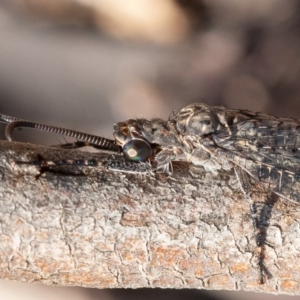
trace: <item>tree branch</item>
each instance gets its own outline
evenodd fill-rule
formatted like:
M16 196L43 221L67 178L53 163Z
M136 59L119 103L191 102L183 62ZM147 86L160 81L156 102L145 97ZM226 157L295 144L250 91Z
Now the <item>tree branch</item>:
M104 288L121 288L156 287L221 289L257 291L277 293L299 294L300 268L299 264L300 238L299 209L280 200L274 206L268 229L265 264L273 277L261 286L258 282L253 228L249 210L249 205L240 190L233 172L221 172L217 176L183 162L174 163L173 174L137 175L107 170L106 163L111 160L122 161L122 156L104 153L95 154L72 150L63 150L47 147L0 141L0 278L50 284ZM41 173L38 165L19 164L14 161L36 161L39 156L54 160L95 157L102 163L97 167L62 167Z

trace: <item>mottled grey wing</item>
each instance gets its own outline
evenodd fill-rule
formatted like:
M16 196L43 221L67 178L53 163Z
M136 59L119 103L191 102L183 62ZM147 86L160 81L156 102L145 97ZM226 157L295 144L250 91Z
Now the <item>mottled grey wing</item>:
M258 179L279 195L291 201L300 203L300 121L295 119L279 118L262 114L256 114L255 116L246 118L239 122L239 118L233 119L231 125L226 129L218 131L212 134L212 138L217 145L225 151L227 158L244 169L252 176Z

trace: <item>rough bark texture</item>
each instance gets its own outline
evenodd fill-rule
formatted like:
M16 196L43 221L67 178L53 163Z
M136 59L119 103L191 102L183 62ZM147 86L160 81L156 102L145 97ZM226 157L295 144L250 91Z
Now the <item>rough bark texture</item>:
M183 162L175 163L173 174L137 175L109 171L104 164L111 159L122 160L121 156L105 153L95 154L24 144L0 141L0 278L57 285L105 288L133 288L144 287L220 289L257 291L294 294L299 293L300 271L299 259L300 241L299 208L278 200L272 211L268 229L265 264L273 277L261 286L258 282L253 229L249 211L249 204L240 190L233 172L223 172L216 176ZM39 154L46 159L61 159L97 157L103 164L97 167L61 167L54 172L47 171L41 174L39 165L18 165L14 161L36 161Z

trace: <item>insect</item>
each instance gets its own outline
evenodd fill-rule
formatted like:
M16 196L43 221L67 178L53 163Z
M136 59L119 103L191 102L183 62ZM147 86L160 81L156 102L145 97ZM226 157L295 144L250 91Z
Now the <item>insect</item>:
M97 148L118 152L122 151L124 156L129 161L128 165L116 165L111 168L123 172L143 173L147 171L145 164L141 163L151 159L152 164L151 168L158 171L167 172L170 168L172 161L179 159L186 160L192 164L201 166L208 172L216 173L220 170L234 169L242 190L249 202L256 238L256 244L261 250L258 255L259 281L263 284L268 273L263 263L266 226L262 226L258 210L250 195L251 189L250 178L254 178L278 196L295 203L300 203L300 197L294 183L300 179L300 120L289 118L281 118L262 113L245 110L229 110L219 106L210 106L206 104L197 103L189 105L174 113L167 121L160 119L132 119L114 124L114 133L115 140L106 139L101 137L66 129L31 122L0 114L0 121L7 123L5 132L7 140L13 140L13 130L19 127L28 127L73 137L78 140L77 145L91 145Z

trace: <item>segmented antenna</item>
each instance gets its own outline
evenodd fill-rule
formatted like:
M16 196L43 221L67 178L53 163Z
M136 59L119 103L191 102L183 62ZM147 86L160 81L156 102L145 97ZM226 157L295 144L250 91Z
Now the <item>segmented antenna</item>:
M116 144L115 140L112 140L97 136L81 132L54 126L51 126L38 123L32 122L14 117L4 115L0 113L0 122L8 123L5 130L5 135L8 141L13 141L13 131L17 128L21 127L32 128L42 131L49 132L61 135L72 137L80 141L88 142L92 146L97 146L97 148L119 152L121 151L121 147Z

